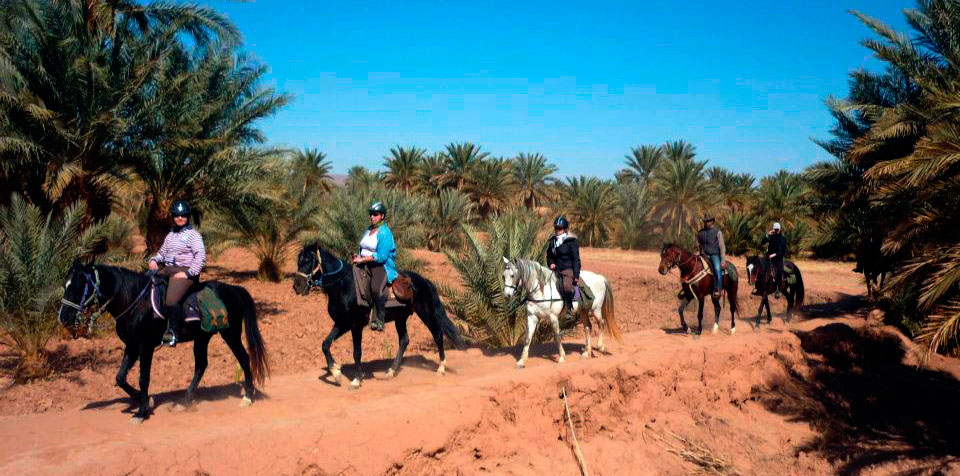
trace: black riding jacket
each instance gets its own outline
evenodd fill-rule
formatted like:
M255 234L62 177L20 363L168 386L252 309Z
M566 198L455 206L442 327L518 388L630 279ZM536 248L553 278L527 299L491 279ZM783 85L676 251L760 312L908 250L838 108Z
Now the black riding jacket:
M579 278L581 266L578 241L576 237L572 235L568 235L558 248L556 245L556 237L551 237L547 251L547 265L556 265L556 271L560 271L566 269L572 269L575 280Z
M781 233L777 233L770 235L766 235L761 241L761 245L766 243L768 248L767 255L776 254L773 260L783 260L787 253L787 245L785 237Z

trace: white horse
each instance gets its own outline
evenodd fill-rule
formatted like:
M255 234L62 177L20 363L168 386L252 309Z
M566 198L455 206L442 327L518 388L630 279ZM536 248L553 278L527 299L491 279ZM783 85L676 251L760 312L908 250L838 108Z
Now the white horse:
M518 289L526 290L527 328L525 342L522 354L516 365L519 369L525 367L531 341L540 319L549 317L553 327L559 351L558 363L563 363L565 354L561 342L559 319L563 306L557 277L553 272L535 261L504 258L504 295L512 298ZM621 338L615 316L612 290L606 278L601 275L587 271L581 271L580 278L592 291L595 299L590 309L579 309L580 300L573 303L574 313L580 317L586 339L586 348L582 354L586 359L592 356L591 334L592 332L591 315L596 319L599 326L597 347L602 352L606 351L603 341L604 330L608 329L611 336L619 342Z

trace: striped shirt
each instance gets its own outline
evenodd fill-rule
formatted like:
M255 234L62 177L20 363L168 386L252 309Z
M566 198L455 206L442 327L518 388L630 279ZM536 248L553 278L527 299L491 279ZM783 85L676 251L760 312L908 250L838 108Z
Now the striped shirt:
M187 276L198 276L205 264L205 247L201 235L190 225L186 225L179 231L169 231L159 251L150 259L166 266L188 267Z

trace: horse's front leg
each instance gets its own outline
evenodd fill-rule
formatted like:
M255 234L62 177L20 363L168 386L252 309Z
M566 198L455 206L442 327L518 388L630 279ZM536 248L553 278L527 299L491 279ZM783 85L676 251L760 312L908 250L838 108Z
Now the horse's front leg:
M337 385L341 385L342 372L339 364L337 364L331 352L331 346L338 338L345 334L344 330L339 327L335 324L322 343L322 349L327 365L327 370L331 375Z
M353 356L357 371L355 378L350 382L350 389L353 390L360 388L363 375L362 364L362 334L364 327L363 321L359 324L354 324L351 329L351 333L353 344Z
M407 317L402 318L398 317L395 321L395 325L398 336L398 351L393 366L385 373L389 378L398 375L404 354L409 342L408 334L406 324Z
M558 363L563 363L565 360L565 353L562 344L562 340L560 330L559 317L556 315L551 313L550 318L551 322L554 332L559 355L558 359Z
M757 312L754 328L759 329L763 312L765 302L767 302L767 294L764 290L761 294L761 300Z
M794 312L794 289L790 288L784 288L783 294L787 301L787 306L786 313L785 322L790 322Z
M720 317L722 308L722 297L720 298L711 298L713 306L715 313L714 325L712 329L712 334L716 334L719 328Z
M680 322L681 328L684 333L689 333L689 328L685 321L684 314L686 306L689 304L690 300L686 298L686 296L682 294L679 298L678 309L677 309Z
M702 333L702 327L703 315L705 308L705 302L704 298L699 300L698 315L698 329L696 333L696 337L699 337Z
M528 355L533 336L539 321L539 317L528 309L527 324L527 330L524 345L520 359L516 363L517 368L524 368Z
M139 403L141 396L141 392L133 388L127 381L128 372L136 362L140 355L140 351L138 346L127 345L124 349L124 354L116 378L116 385L126 392L135 403Z
M193 350L195 361L195 370L193 378L186 391L183 401L183 405L188 406L192 404L194 399L194 394L203 376L208 365L208 345L212 335L204 333L194 341Z
M149 395L150 374L154 349L149 343L142 343L140 350L140 374L139 378L140 396L140 404L138 410L132 418L132 423L137 424L141 423L149 417L151 399Z

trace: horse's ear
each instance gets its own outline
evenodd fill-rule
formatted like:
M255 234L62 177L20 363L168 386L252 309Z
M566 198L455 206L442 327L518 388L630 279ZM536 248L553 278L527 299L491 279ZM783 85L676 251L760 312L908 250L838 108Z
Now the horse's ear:
M502 257L504 264L510 265L508 264L510 264L510 262L506 257Z

